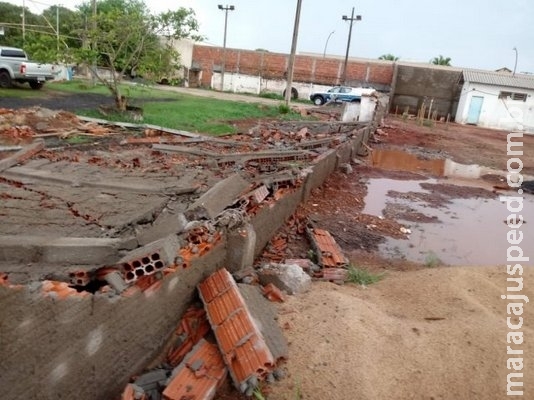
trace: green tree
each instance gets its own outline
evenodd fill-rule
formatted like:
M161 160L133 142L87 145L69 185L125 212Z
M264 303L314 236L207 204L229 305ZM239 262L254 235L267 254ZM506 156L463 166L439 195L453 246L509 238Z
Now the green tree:
M172 46L173 40L186 38L201 39L198 33L198 24L193 10L181 7L174 11L169 11L155 15L151 14L145 3L141 0L102 0L97 3L97 16L93 17L90 3L83 4L79 9L81 14L87 17L88 29L83 31L81 38L86 44L77 54L77 60L89 66L94 77L108 88L114 97L117 108L123 112L127 106L127 101L121 91L120 84L125 73L135 72L148 78L156 80L160 76L176 70L179 65L179 55ZM103 75L93 66L96 60L99 65L109 67L109 77Z
M386 54L384 54L379 57L378 59L380 60L397 61L399 60L399 57L397 57L390 53Z
M42 12L39 18L41 29L26 42L25 49L34 59L44 62L72 62L72 51L81 47L82 41L74 34L83 30L83 21L80 13L60 6L52 6ZM56 31L59 26L59 35Z
M68 61L65 56L69 49L81 47L81 41L76 37L71 35L73 31L81 31L83 24L79 13L60 6L52 6L45 10L39 15L31 13L27 8L25 11L24 38L23 40L22 7L0 2L0 24L6 27L5 37L0 37L0 44L22 48L29 54L32 60L43 62ZM59 21L59 47L56 31Z
M433 57L435 58L431 59L430 63L435 65L450 66L451 66L451 58L449 57L444 57L441 55L437 56L439 57Z
M24 48L27 41L32 40L34 36L38 33L40 26L39 16L30 12L27 7L25 10L25 33L23 36L22 20L23 8L6 2L0 2L0 25L5 26L5 35L0 37L0 44L15 47ZM25 35L25 40L22 39Z

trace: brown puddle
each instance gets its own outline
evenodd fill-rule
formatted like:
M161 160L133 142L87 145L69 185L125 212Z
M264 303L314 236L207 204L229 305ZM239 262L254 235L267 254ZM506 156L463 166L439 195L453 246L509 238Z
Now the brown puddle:
M509 246L506 235L509 229L505 222L509 213L505 203L500 202L498 198L448 198L447 203L437 206L424 201L405 198L401 196L389 197L387 193L391 191L403 193L423 193L426 197L433 193L423 189L419 183L443 183L448 181L437 180L413 181L386 179L370 179L363 213L381 216L387 204L398 204L411 207L414 211L436 219L438 223L411 222L398 219L398 221L411 231L407 240L399 239L389 239L378 248L381 254L390 258L403 258L429 266L435 266L441 263L449 265L495 265L506 264L506 253ZM534 265L534 255L531 246L526 246L534 239L534 195L524 195L524 205L521 213L526 222L520 228L524 236L522 244L525 255L530 257L530 262L526 265Z
M452 177L476 179L480 177L484 169L477 165L468 165L460 164L448 159L421 158L414 154L396 150L374 149L371 154L371 160L372 166L387 170L404 171L429 174L439 177Z

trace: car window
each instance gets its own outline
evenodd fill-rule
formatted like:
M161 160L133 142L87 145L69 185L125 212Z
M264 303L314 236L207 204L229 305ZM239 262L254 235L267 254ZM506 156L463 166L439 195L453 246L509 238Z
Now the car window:
M1 55L5 57L8 57L25 58L26 56L24 52L25 51L15 49L2 49L1 51Z
M342 87L340 90L341 93L350 93L352 89L349 87Z
M340 87L335 87L330 89L329 88L328 93L339 93L340 89Z

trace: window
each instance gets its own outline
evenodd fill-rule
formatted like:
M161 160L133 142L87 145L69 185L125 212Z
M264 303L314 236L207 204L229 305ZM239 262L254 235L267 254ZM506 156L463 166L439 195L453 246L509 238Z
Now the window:
M526 93L510 92L505 91L501 91L499 94L499 99L509 99L517 101L521 101L525 102L528 96Z
M527 97L527 94L525 93L512 93L512 100L522 101L526 101Z
M4 57L22 58L26 58L26 53L25 55L24 51L16 49L2 49L1 51L1 55Z

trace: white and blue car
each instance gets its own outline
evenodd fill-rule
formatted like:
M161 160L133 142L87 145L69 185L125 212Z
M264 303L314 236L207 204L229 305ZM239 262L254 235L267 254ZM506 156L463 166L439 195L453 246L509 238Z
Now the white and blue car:
M361 88L363 87L354 88L346 86L336 86L324 92L315 92L310 95L310 100L316 105L322 105L328 102L360 102L362 94L369 94L373 93L376 89L368 88Z

